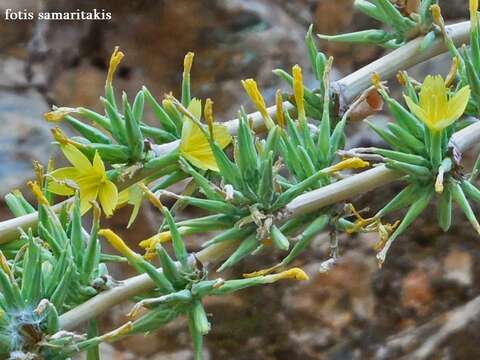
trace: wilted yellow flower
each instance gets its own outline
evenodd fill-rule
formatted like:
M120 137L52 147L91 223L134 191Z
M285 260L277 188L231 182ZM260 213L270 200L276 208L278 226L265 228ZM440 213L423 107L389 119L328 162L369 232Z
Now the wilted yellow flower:
M336 164L325 169L328 173L333 173L344 170L351 169L357 169L367 167L369 166L369 162L363 160L357 157L353 157L344 160Z
M308 276L302 269L298 268L294 268L281 272L277 274L267 275L267 276L271 277L273 281L288 279L296 280L300 281L309 280Z
M104 212L108 216L112 215L118 201L118 191L114 183L107 178L104 164L98 152L95 153L93 163L79 150L74 146L70 144L65 144L60 146L65 156L73 166L57 169L51 172L50 176L54 179L48 183L48 190L53 193L60 195L69 196L74 194L72 187L66 185L64 181L73 181L79 187L80 195L81 212L83 213L92 207L91 201L98 198Z
M419 98L419 106L409 97L405 96L407 104L412 113L425 123L430 130L434 132L439 132L453 123L463 114L470 98L470 89L468 85L464 87L451 97L448 96L448 89L444 80L440 75L434 76L429 75L425 79L421 87Z
M272 119L268 112L265 101L259 89L255 80L253 79L246 79L241 82L244 88L251 100L254 104L262 116L265 122L267 129L273 128L274 124Z
M277 122L281 128L285 128L285 122L283 105L283 101L282 94L280 90L277 90L276 95L276 118Z
M54 108L54 110L46 113L44 115L45 120L49 121L50 122L58 122L62 120L67 115L71 113L75 113L79 111L75 108L65 107L57 107L59 108Z
M293 81L293 86L295 101L297 108L298 113L298 117L300 121L305 121L305 116L304 93L303 82L302 71L299 65L295 65L292 67Z
M139 245L141 248L145 249L146 252L144 257L147 259L152 259L155 255L155 248L157 244L160 244L171 241L171 232L169 231L164 231L153 236L140 242ZM183 233L182 228L179 229L181 235Z
M115 233L109 229L101 229L97 234L103 237L121 254L127 258L130 259L141 256L135 252Z
M117 68L124 56L124 54L120 51L118 46L116 46L111 56L109 66L106 82L107 85L111 85L113 78L115 72Z
M184 75L189 75L191 71L191 69L193 62L194 54L193 52L189 52L185 55L184 60Z
M37 200L38 203L42 205L49 205L49 203L45 196L44 196L43 192L37 182L29 181L27 184L30 188L32 192Z
M195 166L204 170L209 170L218 171L218 166L216 162L208 139L204 132L192 120L187 117L185 117L183 124L180 145L180 154ZM213 138L222 149L229 145L231 141L231 137L226 127L219 124L213 124ZM193 98L188 107L188 111L197 119L201 119L201 101Z

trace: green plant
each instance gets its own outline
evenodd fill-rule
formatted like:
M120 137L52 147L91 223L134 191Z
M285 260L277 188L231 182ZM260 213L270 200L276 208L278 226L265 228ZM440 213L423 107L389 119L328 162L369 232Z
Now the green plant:
M461 117L478 115L478 81L475 69L479 57L477 1L471 1L472 29L466 23L447 31L435 2L421 1L418 16L405 17L387 1L355 2L364 12L388 23L395 30L376 38L365 33L349 36L361 44L376 42L388 47L399 47L396 52L332 85L329 76L333 61L315 47L311 27L305 38L312 71L319 83L314 90L304 86L300 66L293 66L291 74L278 69L273 72L292 87L291 93L276 92L276 106L268 109L255 81L249 78L242 84L259 112L249 115L241 108L238 119L225 124L214 122L212 100L199 101L191 96L190 73L194 54L186 54L180 100L168 94L160 104L145 87L137 93L132 104L123 93L120 107L112 83L115 70L124 55L116 48L112 56L102 101L104 115L84 108L56 107L44 117L49 121L66 121L80 134L70 138L58 129L52 130L55 140L72 167L56 169L36 164L37 181L29 183L38 204L29 204L19 191L12 191L5 199L15 218L0 224L0 354L62 360L86 350L89 359L98 359L98 344L138 333L149 333L182 315L188 319L196 359L202 359L202 340L211 328L202 300L207 296L221 296L252 286L269 284L283 279L308 280L307 274L298 268L287 269L291 262L308 249L313 237L328 228L332 252L321 268L324 272L334 265L340 251L335 235L340 232L371 231L379 232L378 259L383 264L389 247L437 196L439 225L446 231L450 228L452 203L457 202L475 228L480 229L469 201L480 201L480 191L476 186L480 160L467 176L459 169L459 155L480 138L479 123ZM133 223L144 198L159 210L162 221L156 234L140 243L147 254L137 254L113 231L101 228L101 215L114 216L116 208L129 204L134 206L128 228ZM406 105L392 98L381 76L387 77L418 61L436 55L435 45L445 43L455 63L446 79L429 75L421 85L402 71ZM379 111L383 99L395 120L385 128L369 125L392 149L375 148L345 149L347 121ZM407 186L371 218L364 218L345 200L394 180L402 180ZM282 260L266 269L254 269L242 279L221 279L203 265L221 263L217 273L249 256L261 256L263 250L273 247L282 254ZM94 318L112 305L130 299L137 301L124 326L99 336ZM119 285L108 273L108 262L128 262L138 274ZM199 253L189 253L187 235L204 233L210 236ZM187 205L203 209L208 215L181 221L176 213ZM384 218L407 206L408 210L403 220L388 224ZM106 238L121 256L102 253L99 237ZM165 190L168 186L188 178L186 189L180 195ZM152 109L159 126L147 125L143 116L146 104ZM460 35L470 34L471 48L455 49ZM91 210L94 222L87 232L81 218ZM401 58L415 50L413 58L390 64L389 56ZM72 331L87 320L89 324L87 335ZM337 111L340 99L349 102L343 114ZM161 203L165 196L176 201L169 209ZM362 169L377 161L378 166L352 175L352 170ZM157 257L162 267L156 269L149 260ZM423 40L405 41L424 33ZM53 206L57 195L67 198ZM171 241L173 255L163 245ZM379 71L370 84L371 70Z

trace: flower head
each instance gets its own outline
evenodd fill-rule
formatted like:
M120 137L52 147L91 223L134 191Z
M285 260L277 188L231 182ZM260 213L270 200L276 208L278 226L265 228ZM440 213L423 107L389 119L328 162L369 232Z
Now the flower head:
M114 183L107 178L104 164L97 151L92 162L79 150L71 144L65 144L60 146L65 156L73 166L57 169L48 174L54 179L48 183L48 190L53 193L60 195L69 196L74 194L72 187L67 185L68 181L72 181L78 186L80 193L81 209L82 213L86 212L92 206L91 201L98 198L104 212L107 216L111 216L118 201L118 191Z
M201 169L217 171L219 170L212 151L209 140L206 135L193 120L185 117L183 124L180 145L180 152L182 156L195 166ZM231 141L231 137L226 127L219 124L212 124L213 134L213 138L222 149L226 147ZM202 109L200 100L192 99L188 107L188 111L197 119L201 118Z
M410 97L405 96L406 102L412 113L416 115L419 119L423 121L431 131L438 132L451 125L463 114L470 98L470 87L466 86L460 89L457 93L450 97L448 95L448 89L444 80L440 75L434 76L429 75L425 79L420 92L418 106Z

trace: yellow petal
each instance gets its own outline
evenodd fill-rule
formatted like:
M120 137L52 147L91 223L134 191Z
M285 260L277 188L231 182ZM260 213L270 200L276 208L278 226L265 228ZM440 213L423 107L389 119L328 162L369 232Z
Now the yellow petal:
M94 185L96 186L91 186L87 187L83 186L80 187L80 208L82 215L86 213L92 206L91 201L95 200L97 198L99 187L98 189L98 185Z
M190 119L186 119L183 125L182 132L182 137L180 145L180 152L187 160L195 166L201 169L218 171L218 167L216 164L209 141L205 135ZM218 127L221 125L216 125L214 128L214 137L222 147L227 146L230 141L230 135L225 135L229 132Z
M468 104L470 97L471 92L469 86L465 86L456 93L448 102L448 106L447 117L452 123L462 116Z
M215 142L219 145L221 149L223 149L229 145L231 143L232 139L227 127L223 125L218 124L214 124L213 127L213 131Z
M200 120L202 113L202 107L201 100L194 98L190 101L190 102L187 109L196 119Z
M131 187L128 188L123 190L119 193L118 198L117 208L119 208L127 204L129 200L129 196L131 188Z
M426 113L423 108L422 108L413 101L410 97L405 95L404 97L406 101L407 105L412 113L418 118L422 121L423 121L430 129L431 125L428 118Z
M127 225L127 230L132 225L138 215L141 204L141 200L140 202L135 203Z
M96 151L94 156L93 163L93 168L96 174L97 174L103 178L106 178L105 167L103 162L98 152L99 151Z
M70 187L59 183L55 181L56 180L62 181L67 179L76 182L80 175L76 168L72 167L65 167L67 168L62 168L54 170L49 175L54 179L48 182L48 191L58 195L69 196L74 194L74 190Z
M118 191L114 183L108 180L106 180L102 185L99 190L99 200L103 210L107 217L111 216L118 202Z
M71 164L81 173L89 173L93 171L93 167L88 158L79 150L74 146L70 144L66 144L61 146L62 151Z

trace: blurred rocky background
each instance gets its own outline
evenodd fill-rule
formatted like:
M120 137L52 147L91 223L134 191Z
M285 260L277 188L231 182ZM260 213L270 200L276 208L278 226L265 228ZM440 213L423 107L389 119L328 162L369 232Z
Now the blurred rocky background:
M313 23L317 32L332 34L375 26L367 17L352 11L352 0L134 0L130 1L32 0L0 0L0 194L19 186L32 176L31 161L35 158L45 163L54 153L49 132L50 125L42 121L42 114L52 105L99 107L109 56L116 44L127 54L115 79L115 86L132 94L145 84L158 96L170 91L178 95L184 53L194 50L193 89L195 96L214 98L217 119L233 118L241 105L251 108L240 84L241 79L253 77L258 80L269 104L279 84L270 70L280 67L288 70L295 63L308 65L303 39L309 24ZM308 254L296 262L311 274L311 281L299 284L283 284L247 290L228 297L209 299L207 305L213 329L206 339L206 359L395 359L400 358L479 359L479 312L480 240L460 214L456 213L454 229L446 236L435 223L435 209L431 209L396 242L384 267L378 268L372 247L376 240L375 234L340 238L342 255L338 265L325 275L319 272L320 263L329 255L327 235L319 235ZM180 320L147 337L136 336L102 348L104 359L155 359L184 360L193 359L185 321ZM3 14L7 8L32 10L107 9L114 18L107 22L65 22L5 21ZM320 44L335 60L334 76L338 78L381 56L381 48L331 44ZM123 233L132 245L156 232L160 219L158 214L145 205L133 229ZM356 200L357 207L380 208L401 186L396 184ZM457 21L466 18L468 0L440 0L447 21ZM100 319L105 331L122 323L131 304L114 307ZM415 68L411 73L421 79L424 73L446 73L449 59L441 58ZM236 271L236 275L264 267L282 256L274 253L242 264ZM351 124L349 130L357 146L379 141L360 124ZM123 229L129 214L124 208L111 226L118 230ZM121 279L133 274L129 269L118 267L113 270L116 278ZM190 249L198 249L203 239L191 238ZM9 217L3 205L0 210L1 219ZM306 71L308 84L316 85ZM384 116L376 121L389 121Z

